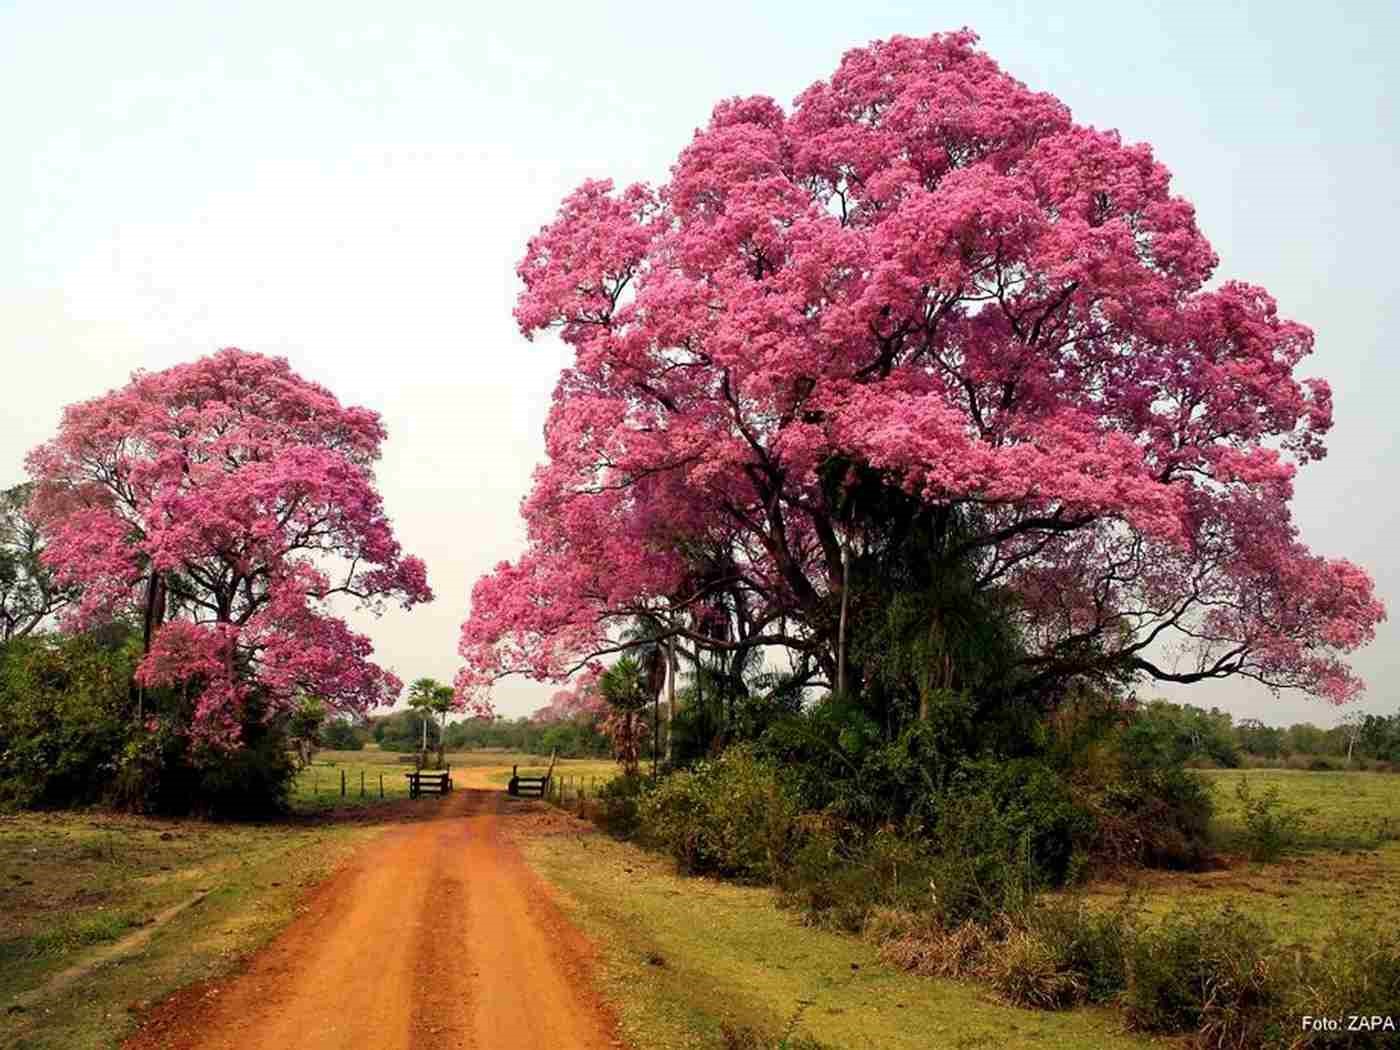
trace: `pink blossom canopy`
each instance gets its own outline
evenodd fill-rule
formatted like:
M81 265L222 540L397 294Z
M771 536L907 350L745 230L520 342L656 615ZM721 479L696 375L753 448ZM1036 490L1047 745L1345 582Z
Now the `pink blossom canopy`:
M1006 76L966 31L917 39L898 37L847 53L834 75L802 92L789 112L767 97L722 101L658 187L585 182L527 247L516 316L525 335L556 329L576 356L559 381L546 431L548 455L523 506L530 546L477 583L461 638L463 693L515 672L556 681L618 645L620 625L639 613L664 617L677 633L713 650L772 645L807 653L830 680L843 546L855 544L821 475L834 462L872 471L927 507L975 508L978 527L959 547L980 586L1011 593L1031 676L1107 668L1182 683L1237 674L1344 702L1361 687L1343 657L1370 640L1384 612L1363 569L1313 554L1300 540L1288 510L1296 469L1322 457L1332 409L1327 383L1294 375L1314 343L1308 328L1280 316L1266 290L1233 280L1207 287L1218 259L1150 148L1073 122L1065 105ZM704 612L725 595L725 625Z
M153 579L159 581L173 618L155 629L137 677L145 686L197 686L192 725L196 740L215 746L237 746L243 704L256 687L268 716L287 710L299 692L314 694L335 710L359 712L395 700L399 681L370 661L372 646L329 610L332 596L345 594L374 611L393 601L407 607L432 599L421 560L402 554L376 489L372 468L385 434L378 416L367 409L342 406L328 390L293 373L286 361L227 348L213 355L155 373L137 372L127 386L67 408L57 437L30 453L28 464L37 486L31 508L48 542L44 557L61 581L82 586L81 600L70 611L69 622L77 627L121 615L141 616Z

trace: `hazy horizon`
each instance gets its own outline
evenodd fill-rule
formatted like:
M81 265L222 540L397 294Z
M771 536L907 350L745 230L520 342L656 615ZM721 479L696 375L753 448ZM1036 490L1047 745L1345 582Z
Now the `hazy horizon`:
M1052 13L1033 6L866 4L861 10L780 2L638 18L634 5L495 10L484 16L447 3L400 5L383 21L369 5L209 5L0 3L0 105L15 161L0 176L0 344L7 394L0 443L0 488L24 480L23 455L54 432L63 406L123 384L134 369L158 369L230 346L287 357L296 371L383 415L390 436L377 474L404 549L425 558L437 601L421 609L354 621L374 638L379 660L406 680L455 674L457 633L476 577L524 548L518 504L543 453L541 428L564 351L554 339L527 343L512 322L516 264L528 238L585 177L662 182L676 154L722 97L769 94L785 105L810 82L829 76L844 51L874 38L973 27L989 54L1018 79L1065 100L1079 121L1151 143L1221 258L1216 276L1260 283L1278 298L1281 313L1315 329L1318 349L1300 370L1332 383L1336 419L1327 459L1300 472L1294 509L1305 540L1318 552L1364 565L1390 608L1400 608L1400 556L1394 548L1400 451L1396 441L1400 370L1385 349L1400 312L1385 252L1400 233L1396 122L1400 15L1392 4L1346 4L1324 15L1262 3L1165 6L1159 11L1078 3ZM1140 690L1275 723L1332 723L1341 712L1317 700L1231 681L1173 690L1147 683ZM1363 708L1388 713L1400 706L1400 630L1393 615L1354 663L1369 685ZM497 687L496 709L515 716L545 703L554 686L514 681Z

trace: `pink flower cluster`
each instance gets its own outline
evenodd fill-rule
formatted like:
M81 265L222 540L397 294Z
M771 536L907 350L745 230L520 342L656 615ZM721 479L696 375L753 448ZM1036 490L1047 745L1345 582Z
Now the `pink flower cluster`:
M834 75L802 92L789 112L765 97L722 102L658 188L586 182L527 246L516 315L525 334L556 329L575 355L559 382L546 431L548 455L524 504L529 550L478 582L461 638L460 693L474 695L505 673L559 681L613 647L619 626L636 613L663 614L696 644L731 649L739 637L807 652L830 674L842 547L859 547L822 477L833 462L873 471L930 508L953 508L978 525L964 550L981 584L1015 594L1033 670L1050 674L1090 647L1117 667L1173 682L1240 674L1343 702L1360 688L1343 656L1368 641L1385 612L1363 570L1307 552L1288 513L1295 470L1322 457L1333 406L1326 383L1294 375L1314 341L1308 328L1280 317L1266 291L1237 281L1206 287L1218 260L1150 148L1074 122L1064 104L1009 77L962 32L917 39L898 37L847 53ZM735 623L718 633L698 611L720 603Z
M36 487L32 510L46 538L45 558L63 583L81 585L81 601L70 609L69 622L76 627L123 615L141 622L151 578L159 578L168 619L157 626L137 679L148 686L181 686L194 701L192 733L202 744L237 747L244 705L255 688L267 717L286 711L300 693L316 695L335 710L361 711L397 698L400 681L370 661L371 644L330 612L334 596L343 594L374 611L393 601L406 608L432 599L421 560L402 554L378 495L372 469L385 433L375 412L341 405L329 391L294 374L283 359L230 349L156 373L137 373L127 386L66 409L58 436L31 452L28 462Z

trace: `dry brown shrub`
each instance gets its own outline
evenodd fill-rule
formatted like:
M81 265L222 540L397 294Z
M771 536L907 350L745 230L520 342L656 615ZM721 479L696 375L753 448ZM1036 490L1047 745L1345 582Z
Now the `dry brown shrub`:
M984 956L994 937L986 927L969 921L951 929L944 928L932 917L889 909L879 909L871 914L866 934L877 943L879 957L886 962L922 976L958 979L979 976Z
M1062 960L1041 935L1022 929L1013 929L1004 939L990 945L985 952L980 975L991 984L1003 998L1015 1005L1043 1009L1060 1009L1074 1005L1084 999L1085 983L1083 976L1065 968Z

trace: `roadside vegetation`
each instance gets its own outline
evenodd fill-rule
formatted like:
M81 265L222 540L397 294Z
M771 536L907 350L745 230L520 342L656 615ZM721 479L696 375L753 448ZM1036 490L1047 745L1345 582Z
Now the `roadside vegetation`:
M680 893L710 915L719 877L775 912L767 958L780 949L803 958L818 934L852 934L885 965L923 977L971 983L1007 1006L1052 1011L1113 1007L1119 1027L1147 1034L1191 1036L1203 1046L1375 1045L1369 1029L1345 1038L1300 1032L1298 1018L1364 1012L1400 1017L1400 778L1386 773L1187 769L1186 742L1166 733L1158 706L1102 720L1087 697L1046 725L1040 757L990 763L958 754L953 731L936 736L950 765L936 791L917 790L941 759L932 748L911 759L920 731L897 752L847 753L845 777L838 762L793 761L793 740L811 743L828 713L819 705L776 722L756 740L652 777L616 777L589 803L570 805L633 846L615 848L560 838L529 847L547 873L570 889L608 938L628 944L602 874L580 863L583 853L654 874L660 869L637 858L636 844L669 857L675 874L701 877ZM704 984L628 967L630 947L615 965L652 988L656 1009L686 1019L693 1030L718 1031L732 1020L705 1008ZM727 971L744 965L742 953L708 937L706 949L690 944L683 958ZM770 1012L750 1025L777 1045L785 1023ZM791 1030L835 1035L840 1024L799 1011L809 1026ZM1099 1014L1090 1011L1079 1038L1097 1046ZM675 927L645 928L662 941L687 928L682 918ZM925 1004L953 993L939 983L923 992ZM901 822L881 818L901 799L908 800ZM893 1032L879 1045L899 1045ZM912 790L900 773L918 777Z
M913 1050L932 1046L1104 1050L1148 1045L1147 1041L1124 1032L1113 1011L1097 1008L1058 1013L1025 1010L994 1001L974 984L928 980L882 961L874 944L816 927L799 925L775 906L772 890L728 881L682 876L660 855L608 837L561 833L522 838L528 860L562 891L570 915L599 946L602 988L619 1012L623 1032L636 1046L652 1048L712 1047L744 1050L874 1046Z

